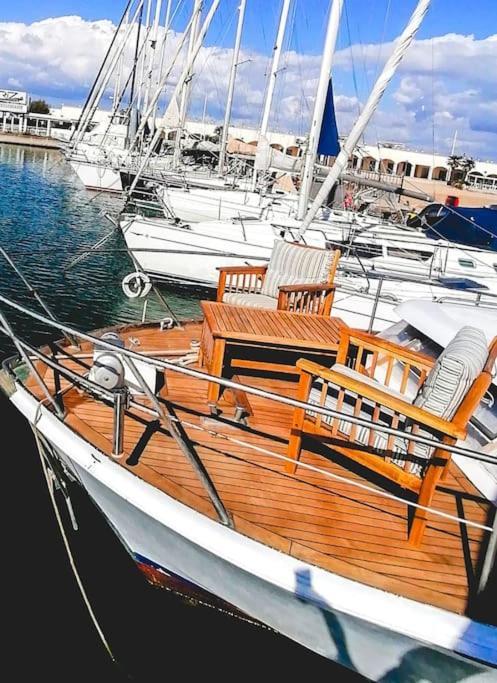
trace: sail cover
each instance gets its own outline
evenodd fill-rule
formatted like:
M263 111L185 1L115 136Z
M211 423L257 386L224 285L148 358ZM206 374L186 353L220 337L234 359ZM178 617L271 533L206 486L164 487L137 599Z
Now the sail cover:
M317 151L319 155L332 156L337 156L340 150L334 104L332 82L330 78L328 88L323 119Z

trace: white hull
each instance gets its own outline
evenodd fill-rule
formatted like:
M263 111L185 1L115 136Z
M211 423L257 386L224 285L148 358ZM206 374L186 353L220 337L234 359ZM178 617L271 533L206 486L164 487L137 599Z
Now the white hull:
M482 681L495 680L495 672L477 661L496 666L496 629L455 614L375 589L320 569L262 545L196 512L147 484L105 456L73 432L45 408L39 408L37 401L20 386L10 399L30 422L34 422L106 517L127 549L135 558L144 558L229 603L251 617L271 627L315 652L375 680Z
M227 265L255 265L269 261L274 240L285 235L285 230L263 221L238 220L213 222L189 226L179 225L166 221L139 217L122 218L121 227L127 246L142 269L156 278L216 288L219 275L218 268ZM379 332L398 319L393 309L402 301L413 298L433 300L443 297L451 299L474 300L475 294L450 290L440 286L407 281L400 283L389 278L402 271L395 259L390 259L390 271L387 267L388 262L380 258L362 262L367 269L383 270L387 277L382 286L382 299L378 302L373 329ZM352 327L368 328L374 305L378 280L365 278L362 267L355 258L342 257L342 263L357 273L352 277L338 276L333 311ZM405 268L405 274L426 279L430 274L425 261L403 259L402 263L412 264ZM314 246L324 247L328 235L322 231L310 229L306 234L306 242ZM482 280L491 290L497 292L497 273L491 267L484 269ZM461 276L461 272L448 267L447 276Z
M229 189L224 181L217 179L217 187L213 181L210 189L198 187L184 188L163 187L161 194L163 200L180 220L193 223L207 221L216 221L248 218L279 222L288 227L298 229L300 223L296 218L298 207L298 195L289 193L273 194L263 194L246 189ZM326 227L330 225L341 230L335 234L342 235L344 229L347 234L343 239L347 239L351 229L362 229L382 223L378 219L350 212L324 207L317 213L316 222L320 221ZM191 182L197 179L192 176Z
M120 193L123 191L121 176L119 171L107 166L92 162L75 160L71 159L70 162L71 166L85 187L93 190Z

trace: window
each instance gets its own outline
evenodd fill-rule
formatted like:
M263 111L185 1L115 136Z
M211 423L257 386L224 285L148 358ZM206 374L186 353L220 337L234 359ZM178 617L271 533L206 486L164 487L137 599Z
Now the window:
M469 259L465 259L461 258L458 261L459 265L466 268L475 268L475 262Z

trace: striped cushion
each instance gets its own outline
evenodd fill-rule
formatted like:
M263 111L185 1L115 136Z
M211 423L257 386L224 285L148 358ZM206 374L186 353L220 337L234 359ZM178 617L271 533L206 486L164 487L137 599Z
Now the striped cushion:
M414 405L421 407L431 413L446 419L451 419L475 380L482 371L488 357L488 349L485 335L481 330L470 326L462 327L441 354L429 374L414 401Z
M466 326L459 330L440 355L419 391L413 404L439 417L450 420L454 415L476 379L482 372L488 357L488 352L486 336L480 329ZM429 459L433 451L428 445L417 443L414 448L413 453L417 458ZM421 465L412 465L411 470L413 474L421 475ZM420 430L418 435L432 438L428 432Z
M261 308L272 309L276 310L277 306L277 299L262 294L254 293L232 292L226 292L223 297L223 303L239 306L243 306Z
M334 251L305 247L284 241L278 240L275 242L262 287L260 293L276 298L279 294L279 287L283 285L302 284L315 284L328 281L329 273Z

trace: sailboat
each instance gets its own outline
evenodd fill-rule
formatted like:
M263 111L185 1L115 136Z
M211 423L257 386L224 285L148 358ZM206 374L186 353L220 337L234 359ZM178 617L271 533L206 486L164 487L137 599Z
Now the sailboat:
M469 327L466 308L438 302L427 311L423 302L400 312L403 322L379 337L347 326L332 310L332 317L310 311L257 309L204 300L204 321L179 324L173 319L84 332L0 295L0 327L15 345L17 355L4 363L0 379L12 402L32 426L49 482L56 482L69 505L73 485L87 493L148 580L270 627L312 651L375 681L426 680L490 681L497 668L497 630L491 594L495 579L495 497L496 431L493 375L497 354L494 317L479 309ZM62 338L47 348L35 348L8 322L11 309ZM319 265L315 278L332 269L329 252L281 242L279 249L291 250L301 264ZM412 40L428 8L429 0L421 0L385 69L388 74ZM322 288L304 272L307 287Z
M349 157L386 84L386 79L377 85L342 150L338 153L336 125L333 112L330 68L342 4L334 1L328 22L325 53L306 156L301 194L291 200L288 195L277 199L241 190L176 190L165 188L163 198L174 195L194 221L186 223L178 220L136 215L125 210L120 219L119 224L133 261L138 268L154 278L191 285L213 287L217 285L218 270L229 259L233 266L267 262L276 239L299 240L316 247L342 247L346 255L341 259L336 304L347 323L366 326L373 310L378 309L379 291L382 314L375 319L379 330L395 320L395 306L404 299L423 296L431 300L456 295L463 299L473 300L497 293L496 253L451 245L443 240L428 239L423 231L359 219L353 222L340 223L337 213L326 208L327 196L344 170ZM337 155L337 159L306 215L319 143L333 146L320 149ZM195 222L202 212L216 214L216 221ZM321 125L323 121L331 124L330 129ZM279 34L284 34L280 21Z

